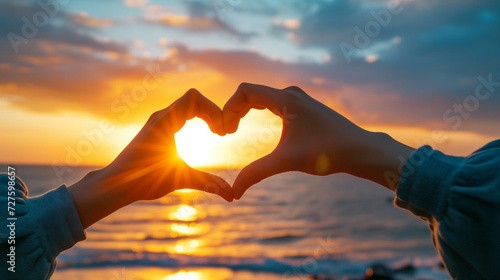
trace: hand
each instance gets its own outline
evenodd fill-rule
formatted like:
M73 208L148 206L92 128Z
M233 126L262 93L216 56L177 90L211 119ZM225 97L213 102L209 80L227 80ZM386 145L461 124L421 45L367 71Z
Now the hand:
M386 171L398 174L398 155L408 158L413 149L394 140L385 134L366 131L333 110L314 99L297 87L291 87L281 90L261 85L243 83L225 105L223 111L224 127L227 133L233 133L238 129L239 120L247 114L250 109L268 109L283 119L283 129L281 138L275 150L268 155L246 166L237 177L233 185L234 199L239 199L248 188L266 178L279 173L290 171L299 171L316 175L325 175L343 172L371 180L390 188L389 184L383 175Z
M220 177L191 168L179 157L176 148L174 134L182 128L186 121L197 116L205 120L213 132L224 136L221 109L202 95L196 89L191 89L183 96L168 107L153 114L138 134L111 164L104 168L90 173L81 180L69 188L73 197L83 225L88 226L118 209L135 201L156 199L176 190L187 188L205 191L219 195L229 202L233 200L232 187Z
M197 117L202 118L209 126L212 132L220 135L224 135L222 120L222 112L219 107L202 95L196 89L191 89L183 96L168 107L153 114L139 133L113 162L105 170L116 178L118 184L135 186L143 186L138 197L147 200L159 198L173 191L186 188L206 191L220 195L228 201L232 201L232 189L222 178L208 173L199 171L188 166L179 156L176 148L174 134L182 128L187 120Z

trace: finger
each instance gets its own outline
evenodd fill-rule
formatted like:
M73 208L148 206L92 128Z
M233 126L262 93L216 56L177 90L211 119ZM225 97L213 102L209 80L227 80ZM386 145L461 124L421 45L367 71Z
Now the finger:
M231 202L233 201L233 191L231 187L225 180L218 176L197 170L193 169L191 176L191 184L188 188L202 191L218 195L225 199L226 201Z
M180 98L167 108L167 114L171 121L171 124L175 132L179 131L184 125L186 121L195 117L199 117L207 123L211 131L222 136L226 134L224 131L223 126L222 110L214 103L208 99L195 89L190 89Z
M282 110L285 101L282 92L277 89L261 85L242 83L225 105L223 109L223 118L224 128L227 133L234 133L238 127L240 119L244 117L251 108L260 109L266 108L280 116L282 115Z
M281 156L279 150L275 150L270 154L253 162L245 167L238 175L233 184L234 199L240 199L245 192L249 188L255 184L267 178L280 173L291 171L288 165L283 163L288 162L285 157Z

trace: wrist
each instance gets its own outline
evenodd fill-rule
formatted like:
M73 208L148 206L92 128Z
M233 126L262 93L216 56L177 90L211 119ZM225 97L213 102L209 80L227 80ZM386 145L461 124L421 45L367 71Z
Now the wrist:
M82 225L86 228L101 219L121 208L138 200L137 196L133 192L128 184L121 184L115 179L119 176L113 176L106 167L98 170L92 171L87 174L79 181L68 187L78 212Z
M357 153L355 157L355 163L350 174L370 180L379 184L393 191L396 190L404 166L411 154L415 149L397 141L387 134L383 133L365 131L363 138L363 144L357 146Z
M116 200L120 201L124 206L135 202L143 199L138 191L140 189L134 184L138 179L132 180L130 176L125 176L129 173L119 172L115 171L113 167L111 165L95 171L93 171L86 175L86 177L89 176L89 181L94 183L101 189L103 194L106 196L112 197Z

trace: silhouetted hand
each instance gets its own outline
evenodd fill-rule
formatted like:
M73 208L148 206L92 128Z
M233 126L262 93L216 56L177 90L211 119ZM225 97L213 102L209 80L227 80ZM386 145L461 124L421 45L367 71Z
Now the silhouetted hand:
M91 224L116 210L137 200L149 200L159 198L173 191L186 188L200 190L220 195L230 203L233 199L232 189L228 183L220 177L194 169L187 165L179 156L176 148L174 134L182 128L186 121L197 116L205 120L213 132L224 136L221 109L194 89L191 89L183 96L168 107L153 114L137 135L111 164L104 168L90 173L81 180L69 188L79 212L82 223L85 227Z
M141 199L156 199L176 190L186 188L206 191L220 195L228 201L232 201L232 193L230 185L221 178L217 176L191 168L179 157L176 148L174 134L180 130L189 119L200 117L208 124L212 132L223 135L222 112L220 108L201 94L196 89L191 89L183 96L168 107L153 114L138 134L112 163L106 169L113 173L121 184L131 184L142 187Z
M234 133L238 128L239 120L247 114L250 109L268 109L283 119L283 129L281 138L275 150L268 155L255 161L244 168L237 177L233 185L234 199L239 199L248 188L266 178L279 173L290 171L299 171L316 175L325 175L342 172L369 179L390 188L384 177L385 170L397 173L399 163L398 154L408 157L414 149L404 145L381 133L374 133L364 130L333 110L314 99L297 87L291 87L281 90L261 85L242 83L223 109L224 128L227 133Z

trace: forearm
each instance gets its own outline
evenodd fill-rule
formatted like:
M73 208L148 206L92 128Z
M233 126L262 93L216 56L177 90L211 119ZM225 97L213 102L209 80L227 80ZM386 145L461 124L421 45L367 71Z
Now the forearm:
M105 168L99 170L93 171L89 173L79 181L68 187L76 207L82 226L86 228L119 209L138 200L137 196L133 195L133 189L127 184L121 184L116 180L116 176L111 176Z
M357 153L354 160L355 162L348 173L352 175L370 180L379 184L393 191L396 190L405 163L415 149L397 141L385 133L379 133L364 131L362 137L363 141L363 145L359 146L355 149Z

